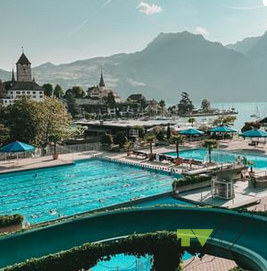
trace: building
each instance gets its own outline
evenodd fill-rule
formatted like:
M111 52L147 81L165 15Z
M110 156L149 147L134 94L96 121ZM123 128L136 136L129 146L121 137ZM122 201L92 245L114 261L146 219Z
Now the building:
M87 98L95 99L99 99L101 100L106 97L111 93L113 94L115 102L118 103L122 102L121 101L121 99L117 92L116 92L110 88L107 88L105 85L103 74L102 69L99 83L97 86L89 87L87 91Z
M161 111L161 107L160 107L158 102L154 99L146 101L146 106L144 110L146 115L150 116L154 116L158 115Z
M15 99L24 95L25 95L39 102L43 101L44 95L44 89L36 83L34 78L32 77L32 73L31 64L26 56L23 51L22 54L16 64L16 71L17 77L15 80L15 74L12 68L12 78L10 82L4 82L5 90L1 89L0 85L1 95L0 99L3 106L7 106L13 103Z

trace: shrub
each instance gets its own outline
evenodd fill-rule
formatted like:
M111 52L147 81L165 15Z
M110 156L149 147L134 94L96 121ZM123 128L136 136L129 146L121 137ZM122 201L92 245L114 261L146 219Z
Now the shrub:
M182 255L185 250L190 252L192 254L196 254L196 249L193 245L189 248L181 247L181 243L175 232L162 231L162 232L140 234L138 235L135 234L123 239L106 244L102 243L88 243L78 247L76 247L66 251L54 254L37 259L30 259L23 263L17 264L13 266L5 268L4 271L46 271L50 270L67 271L81 270L83 268L87 270L96 265L99 260L109 260L113 255L124 253L127 255L134 255L138 257L146 255L154 255L154 262L153 266L158 270L174 270L179 265L177 270L181 270L181 266L179 266L181 259ZM163 266L164 269L160 268Z
M110 146L113 142L113 140L112 135L105 133L101 138L100 143L101 141L101 144Z
M114 138L113 142L115 143L113 144L119 145L121 149L123 147L128 140L124 133L125 132L120 131L122 132L118 132Z
M196 176L187 176L181 179L175 179L172 184L173 189L180 187L197 183L199 183L211 180L211 177L206 175L200 175Z
M24 217L23 216L18 214L13 214L15 215L6 215L0 216L0 228L6 227L14 225L18 225L19 224L23 221Z

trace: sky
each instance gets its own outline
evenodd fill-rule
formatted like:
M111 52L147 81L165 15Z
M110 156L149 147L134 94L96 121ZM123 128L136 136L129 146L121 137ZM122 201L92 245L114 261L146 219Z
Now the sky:
M66 63L98 56L106 56L118 53L131 53L141 50L161 32L165 33L187 31L204 35L206 39L220 42L224 44L233 43L246 37L262 35L267 29L267 0L75 0L0 0L0 9L1 13L0 20L0 69L11 70L21 54L22 47L34 66L49 62L56 64Z

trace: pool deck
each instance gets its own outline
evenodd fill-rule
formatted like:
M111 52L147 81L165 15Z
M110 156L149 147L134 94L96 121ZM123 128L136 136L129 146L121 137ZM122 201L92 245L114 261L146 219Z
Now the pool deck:
M227 271L231 268L233 268L237 266L235 262L233 261L217 257L206 255L200 260L197 256L192 259L186 260L184 263L184 271L201 271L199 270L208 271Z
M30 158L27 158L15 160L1 161L0 164L0 174L2 173L6 173L18 171L30 170L50 167L68 165L75 163L73 162L79 160L88 159L93 156L97 154L97 155L101 155L103 153L99 152L95 152L94 151L90 152L76 153L69 154L65 154L59 155L59 159L55 160L50 156L46 156Z

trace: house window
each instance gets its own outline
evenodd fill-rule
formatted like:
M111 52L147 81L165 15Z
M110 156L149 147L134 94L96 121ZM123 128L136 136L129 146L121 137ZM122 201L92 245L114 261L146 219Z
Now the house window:
M33 90L33 94L36 94L35 90L34 92Z
M34 98L36 98L36 95L31 96Z
M17 91L17 94L20 94L20 91Z
M40 95L40 98L43 98L43 95Z
M27 94L30 94L30 91L27 91Z
M22 91L22 94L25 94L25 91Z
M42 94L44 92L40 91L39 94Z

